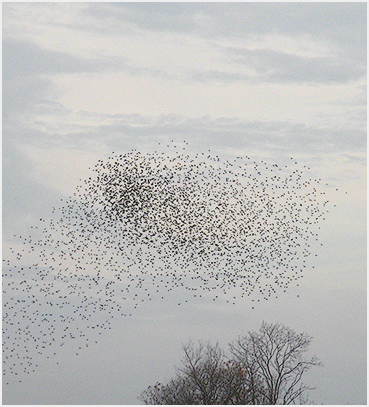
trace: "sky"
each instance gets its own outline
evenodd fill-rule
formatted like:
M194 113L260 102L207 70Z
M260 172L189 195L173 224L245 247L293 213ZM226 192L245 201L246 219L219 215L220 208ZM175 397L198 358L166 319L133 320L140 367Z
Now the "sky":
M49 359L38 354L38 369L3 387L3 404L139 404L138 395L150 385L170 379L180 362L182 345L190 340L209 340L226 348L228 343L259 328L262 322L285 324L298 332L306 332L314 338L310 349L324 364L308 373L307 382L316 388L309 396L316 404L366 404L366 3L9 3L4 2L3 12L3 257L12 258L11 247L21 247L14 235L28 236L41 219L53 220L53 209L69 199L98 162L114 154L125 154L135 149L144 153L155 151L159 144L188 142L188 150L194 153L208 151L223 157L250 156L253 160L282 165L293 157L300 167L308 166L313 177L322 179L322 187L332 205L319 231L320 246L316 248L302 279L277 298L259 302L252 310L248 298L239 298L232 304L196 299L177 307L178 298L187 299L185 291L143 304L128 317L116 318L110 329L99 336L89 332L92 345L77 354L72 341L65 343L62 354Z

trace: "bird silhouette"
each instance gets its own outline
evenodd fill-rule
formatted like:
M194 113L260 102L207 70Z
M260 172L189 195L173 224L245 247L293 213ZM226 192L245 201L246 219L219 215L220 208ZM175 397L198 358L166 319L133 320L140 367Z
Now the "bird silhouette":
M309 169L301 169L294 159L289 166L255 161L250 157L241 155L230 161L204 152L188 153L186 141L177 146L172 141L163 150L144 153L134 150L123 154L115 154L97 162L90 175L62 205L53 209L50 221L41 218L38 226L33 226L33 236L13 236L20 241L3 261L3 373L7 384L12 377L33 372L37 366L34 355L54 357L66 341L76 341L76 354L89 344L89 332L101 332L110 328L114 318L132 316L133 312L142 302L165 298L165 294L179 289L189 297L175 304L189 303L191 299L208 298L234 304L239 297L250 297L250 310L255 308L254 302L278 296L304 275L313 244L318 240L317 226L328 211L329 202L319 188L322 179L309 177Z

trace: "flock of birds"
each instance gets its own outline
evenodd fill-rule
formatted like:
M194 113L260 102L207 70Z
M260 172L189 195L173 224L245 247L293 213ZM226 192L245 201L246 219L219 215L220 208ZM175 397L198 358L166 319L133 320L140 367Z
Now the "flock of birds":
M60 208L54 208L50 220L40 219L39 225L33 227L33 235L26 237L15 236L19 242L13 247L11 255L3 261L3 372L6 382L35 370L37 354L53 358L67 341L78 338L76 352L90 344L89 331L101 332L111 328L112 320L119 316L130 316L140 303L164 297L167 292L179 290L185 302L195 297L208 301L222 300L233 304L238 297L250 297L250 308L258 301L276 296L302 277L308 268L307 260L318 237L319 222L325 218L328 202L318 188L322 180L309 178L309 168L301 168L292 158L289 165L269 164L244 156L226 160L209 153L189 153L186 141L180 145L169 144L162 150L143 154L135 150L98 161L90 176Z

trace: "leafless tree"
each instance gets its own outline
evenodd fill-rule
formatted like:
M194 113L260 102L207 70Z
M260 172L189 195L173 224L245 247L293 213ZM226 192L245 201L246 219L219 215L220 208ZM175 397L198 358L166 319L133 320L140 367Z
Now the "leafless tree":
M184 358L182 362L182 366L179 370L192 384L196 391L198 404L205 404L209 405L218 404L249 404L250 398L250 393L245 371L240 364L233 360L228 359L218 345L213 346L209 343L200 343L198 349L191 343L188 345L184 346Z
M197 347L191 342L183 347L184 354L181 367L177 368L175 377L165 384L158 383L142 392L140 398L145 404L176 404L187 405L191 404L224 405L257 404L306 404L305 391L311 388L301 382L303 375L309 368L320 364L315 357L305 360L304 355L310 344L311 338L305 334L297 334L287 327L278 324L270 325L263 323L259 332L251 332L247 335L230 344L230 356L226 356L219 346L201 342Z
M298 334L289 328L280 324L268 324L263 322L259 332L251 332L246 336L240 338L230 345L232 355L249 373L249 377L255 376L262 380L264 387L267 404L301 404L307 401L305 397L305 392L312 389L302 382L304 373L313 366L317 366L322 364L315 357L305 358L305 353L308 349L312 339L311 337L304 333Z
M200 342L197 348L192 342L183 347L184 355L181 368L177 368L177 376L166 384L157 383L141 393L140 399L146 404L180 404L185 405L192 404L203 405L201 404L212 405L218 404L225 405L250 404L252 400L252 394L249 388L246 372L238 362L228 359L218 345L213 346L209 343Z

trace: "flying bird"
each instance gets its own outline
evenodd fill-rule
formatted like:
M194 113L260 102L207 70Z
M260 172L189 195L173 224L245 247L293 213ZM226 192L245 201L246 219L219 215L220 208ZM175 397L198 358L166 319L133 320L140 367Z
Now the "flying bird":
M76 354L89 343L89 333L109 330L115 318L131 316L138 306L155 298L165 298L165 294L178 290L187 294L187 299L176 304L189 303L191 299L208 298L234 304L238 297L250 297L250 308L254 310L253 299L266 300L285 291L307 272L307 259L318 236L317 227L328 211L324 192L319 192L320 179L311 178L295 161L288 166L256 161L245 155L231 160L208 154L187 152L188 142L176 147L173 141L167 145L168 150L143 153L135 150L111 156L97 162L91 174L59 208L53 208L53 218L48 222L42 218L33 236L17 237L23 246L22 250L13 249L13 257L3 260L3 371L6 383L22 372L28 374L36 370L35 355L46 354L53 357L66 341L76 341Z

